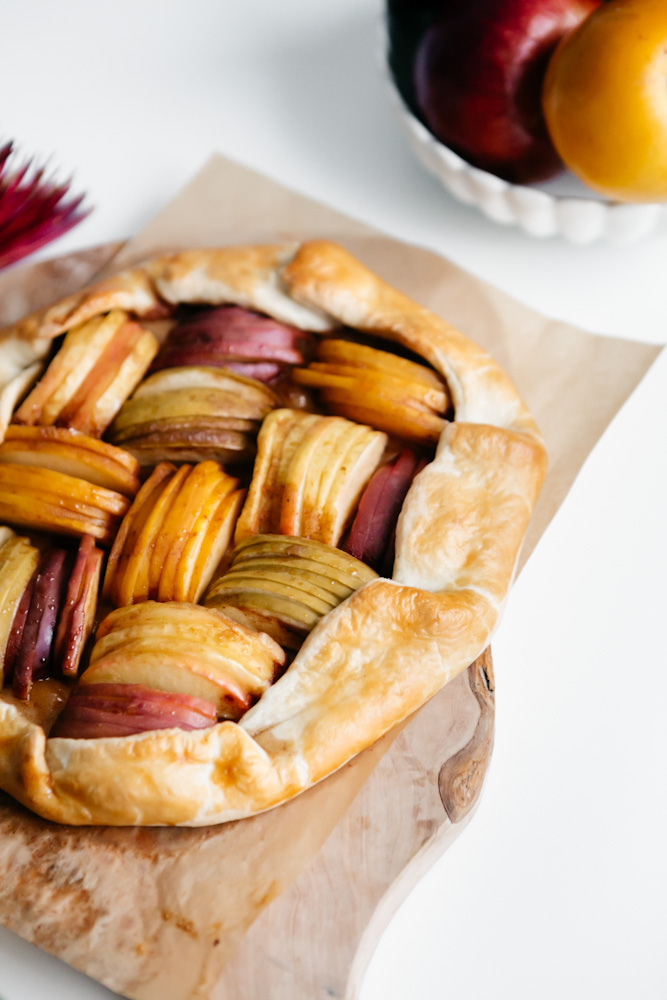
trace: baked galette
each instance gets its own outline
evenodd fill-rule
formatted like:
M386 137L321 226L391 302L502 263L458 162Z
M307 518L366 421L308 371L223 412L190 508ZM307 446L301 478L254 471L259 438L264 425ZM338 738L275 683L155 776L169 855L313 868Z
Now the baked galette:
M0 332L0 715L0 787L43 817L65 824L216 824L270 809L330 774L413 712L484 651L499 620L546 466L545 449L533 420L504 371L462 333L386 284L339 246L319 240L301 244L233 247L175 253L104 281Z

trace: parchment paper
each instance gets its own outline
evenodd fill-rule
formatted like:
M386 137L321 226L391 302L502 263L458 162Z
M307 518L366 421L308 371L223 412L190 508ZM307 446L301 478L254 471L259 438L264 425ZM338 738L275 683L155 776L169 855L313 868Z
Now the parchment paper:
M290 803L261 817L207 830L71 829L49 825L0 795L0 922L114 989L138 1000L181 1000L211 997L222 969L251 922L308 866L396 735L392 734L329 779ZM442 315L490 351L509 372L544 432L550 458L550 471L524 547L524 562L560 505L590 450L660 352L656 346L594 336L537 314L432 253L398 242L223 158L216 156L143 232L124 246L106 270L116 270L168 249L321 236L337 240L388 281ZM0 321L6 322L86 282L112 251L102 249L64 264L50 263L14 269L0 276ZM407 725L419 726L419 714Z

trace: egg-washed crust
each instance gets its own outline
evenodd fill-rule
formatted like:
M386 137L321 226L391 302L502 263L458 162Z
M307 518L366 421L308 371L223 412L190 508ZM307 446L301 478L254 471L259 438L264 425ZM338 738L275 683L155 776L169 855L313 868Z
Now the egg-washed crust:
M377 579L364 586L319 622L284 675L237 724L227 721L201 731L160 730L123 738L49 739L6 692L0 701L0 787L50 821L72 824L203 826L238 819L276 806L333 772L417 709L484 651L500 618L527 525L546 470L546 453L540 434L507 375L492 358L454 328L380 280L341 247L323 240L300 244L187 251L154 260L142 268L114 278L22 321L0 333L0 353L25 367L43 357L52 338L74 323L117 306L139 315L159 314L165 302L238 303L311 330L327 331L342 324L396 341L425 358L448 381L457 417L442 434L434 460L416 477L404 504L397 530L394 580Z

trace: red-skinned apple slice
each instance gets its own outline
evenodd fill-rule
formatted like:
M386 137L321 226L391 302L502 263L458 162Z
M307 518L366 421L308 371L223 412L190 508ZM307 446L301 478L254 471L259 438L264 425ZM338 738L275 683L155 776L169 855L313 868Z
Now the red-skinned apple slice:
M93 630L101 572L103 553L84 538L79 549L75 566L75 570L70 578L64 608L59 621L54 644L55 659L60 662L62 672L65 677L76 677L85 646ZM77 572L77 564L83 562L83 568Z
M394 462L379 469L370 481L361 498L357 513L344 548L351 555L377 570L381 567L404 500L415 474L419 459L411 450L405 448Z
M0 687L3 679L3 670L7 651L21 599L39 563L40 557L38 549L31 545L28 540L15 535L10 529L3 526L0 530ZM4 682L9 679L5 675Z
M3 676L5 684L12 682L17 659L26 622L39 570L36 566L23 592L13 619L12 627L8 637L4 655Z
M50 735L56 738L93 738L126 736L157 729L178 728L189 730L208 728L217 722L215 706L207 701L181 694L160 692L137 684L94 684L75 689Z
M54 633L59 610L62 603L66 570L67 551L58 549L52 549L45 553L39 567L14 669L13 684L13 694L17 699L28 700L33 680L44 675L51 662Z
M278 346L292 346L309 338L309 333L269 317L238 306L230 305L202 311L186 319L170 331L170 341L181 343L199 336L217 340L230 338L235 340L268 343Z
M189 365L200 367L205 366L218 366L226 371L243 376L261 383L265 383L277 377L285 367L279 363L269 362L236 361L223 356L217 357L213 355L191 350L186 351L178 349L167 353L156 360L152 367L152 371L170 370L171 367Z

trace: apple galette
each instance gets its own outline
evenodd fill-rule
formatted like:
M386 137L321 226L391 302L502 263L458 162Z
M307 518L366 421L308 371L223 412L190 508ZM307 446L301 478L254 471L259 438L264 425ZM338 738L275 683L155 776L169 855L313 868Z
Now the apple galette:
M414 711L482 652L499 620L528 521L545 472L545 450L534 422L505 373L489 356L450 325L387 285L336 244L315 240L301 244L186 251L151 261L26 318L0 334L0 787L50 821L74 824L215 824L274 807L327 776Z

